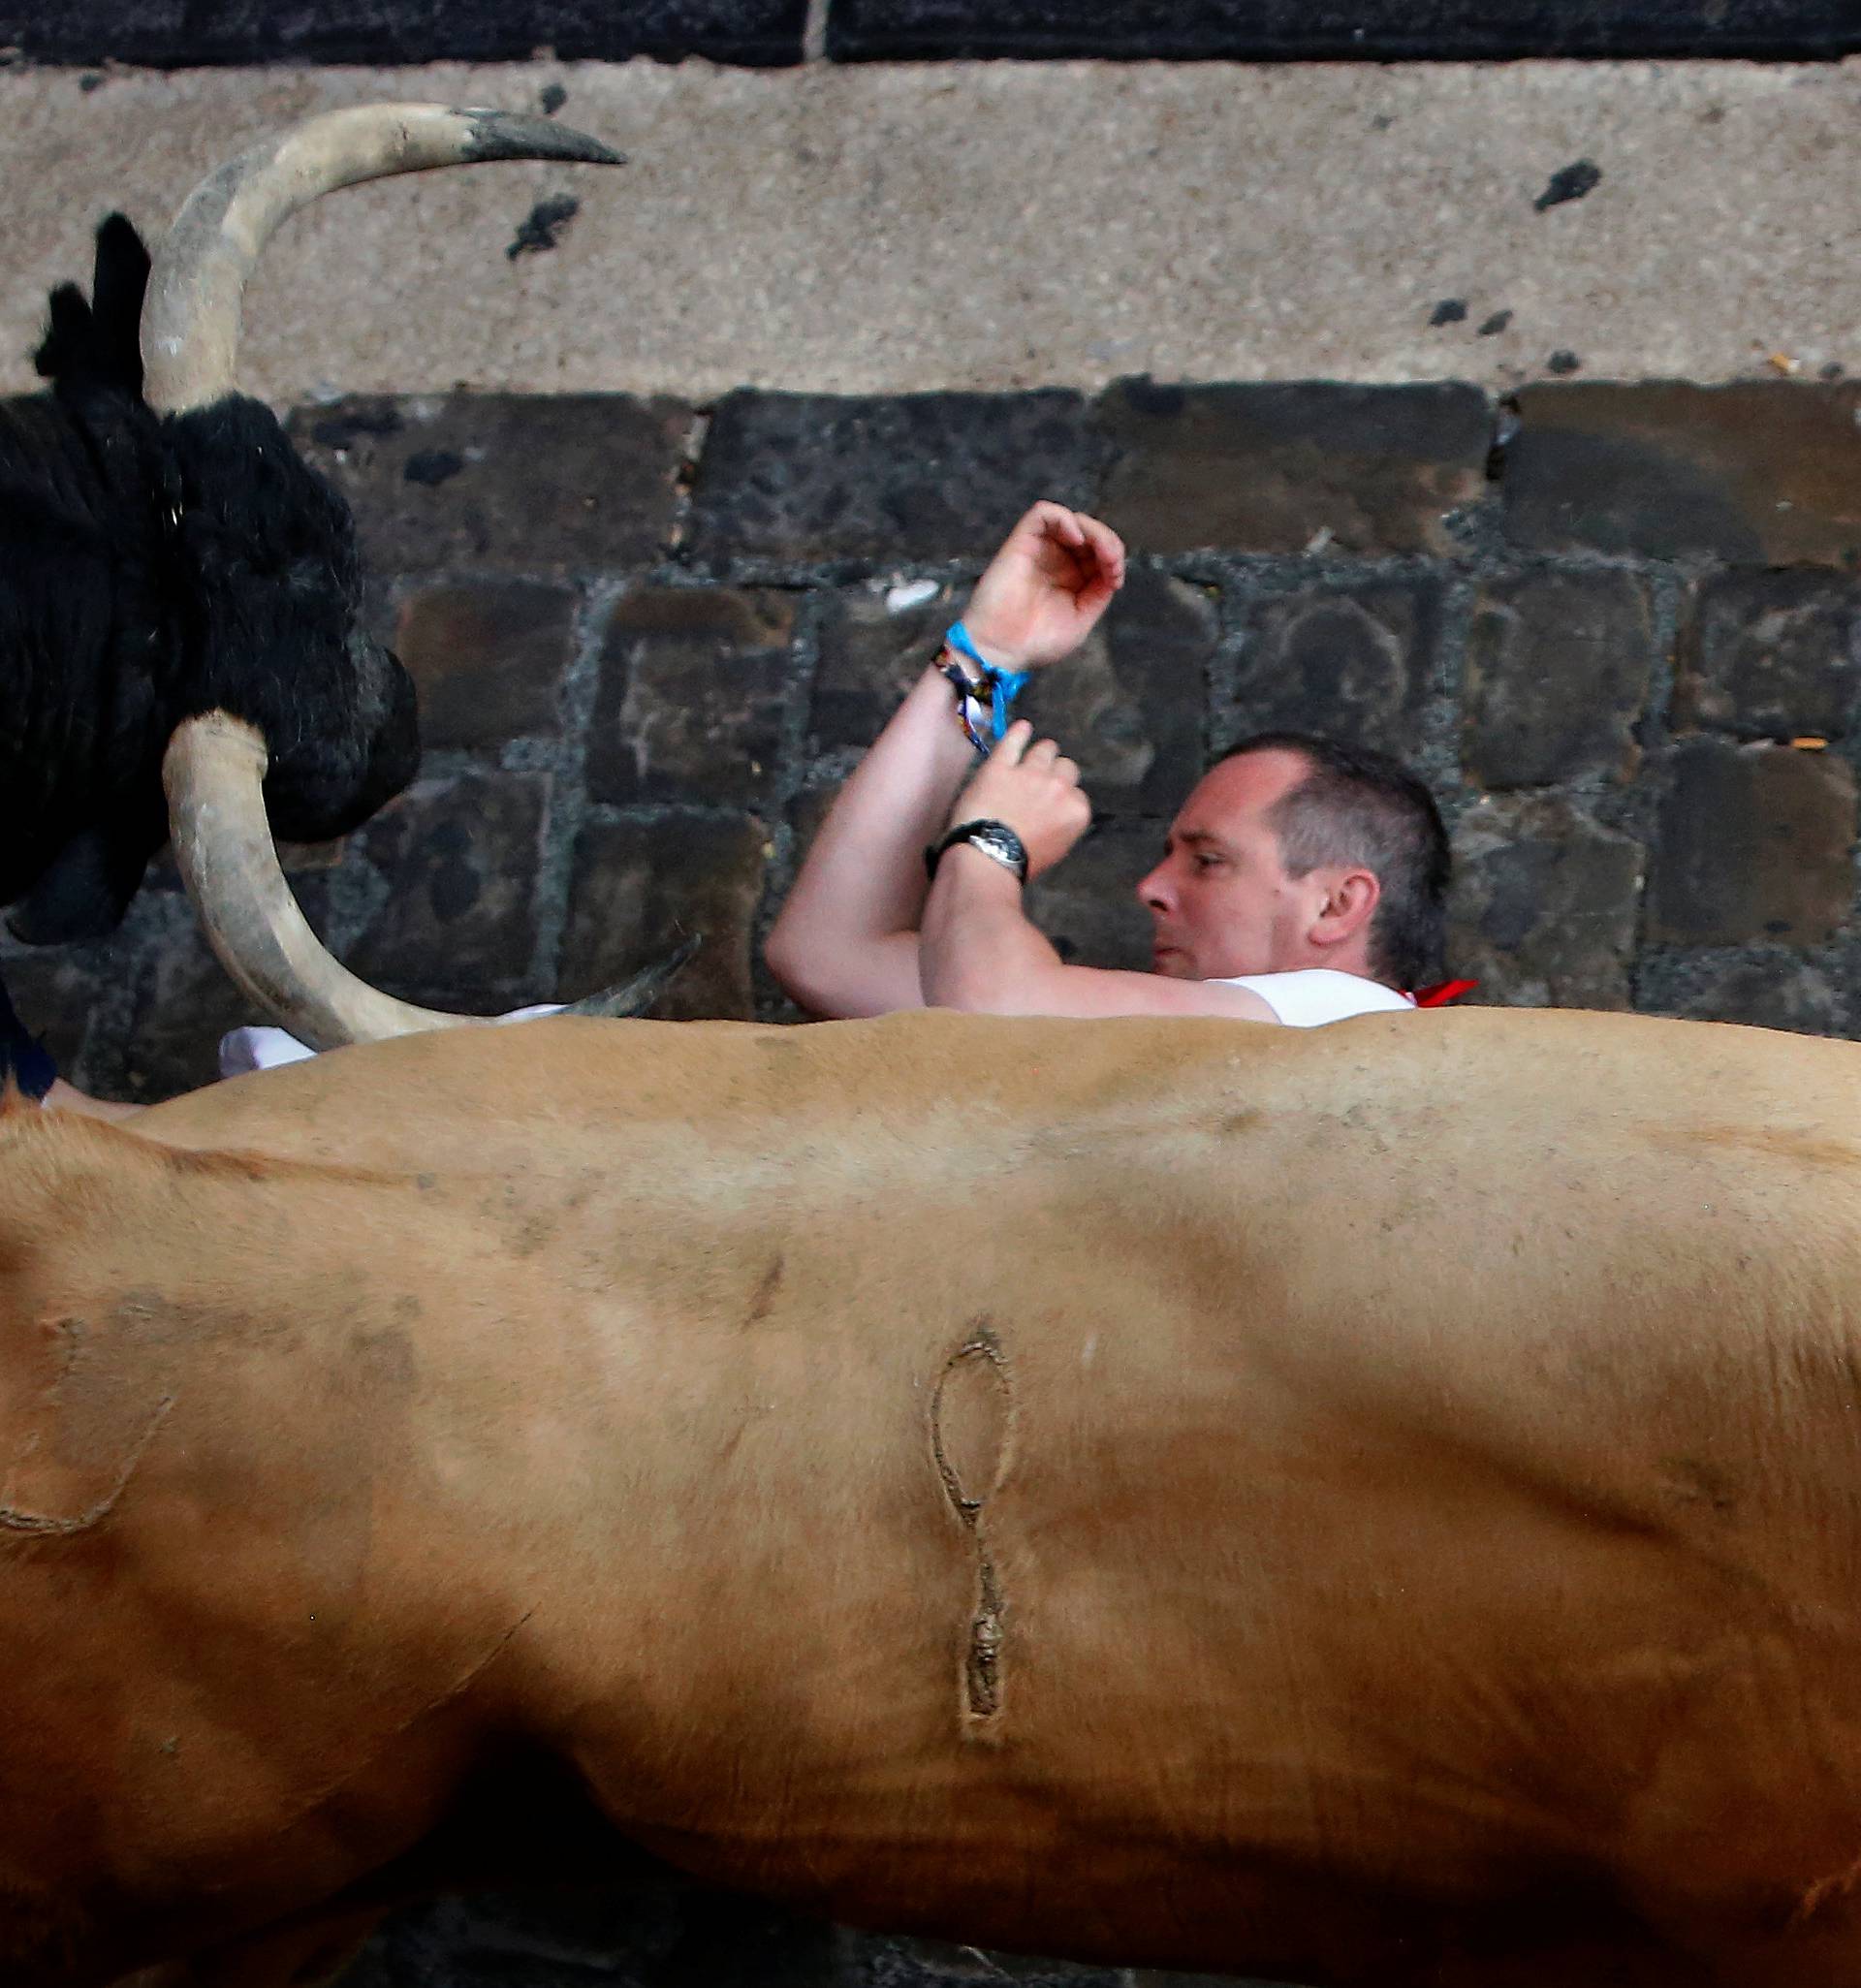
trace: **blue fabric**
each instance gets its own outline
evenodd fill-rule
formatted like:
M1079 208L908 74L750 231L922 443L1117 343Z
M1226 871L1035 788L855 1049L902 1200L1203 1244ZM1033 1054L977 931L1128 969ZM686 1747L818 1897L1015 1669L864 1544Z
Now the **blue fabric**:
M27 1098L43 1099L57 1077L57 1068L54 1060L39 1040L28 1033L14 1008L4 983L0 979L0 1089L11 1076Z
M1002 669L989 662L980 654L963 623L960 620L950 626L946 634L947 646L976 666L992 688L990 703L993 736L997 742L1006 734L1013 703L1027 680L1029 673Z

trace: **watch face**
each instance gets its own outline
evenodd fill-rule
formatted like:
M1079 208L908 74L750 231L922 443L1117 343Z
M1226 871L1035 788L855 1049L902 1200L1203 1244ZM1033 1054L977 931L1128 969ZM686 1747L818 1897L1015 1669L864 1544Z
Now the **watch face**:
M971 840L1025 880L1026 856L1018 836L1004 825L990 823L978 826L969 836Z

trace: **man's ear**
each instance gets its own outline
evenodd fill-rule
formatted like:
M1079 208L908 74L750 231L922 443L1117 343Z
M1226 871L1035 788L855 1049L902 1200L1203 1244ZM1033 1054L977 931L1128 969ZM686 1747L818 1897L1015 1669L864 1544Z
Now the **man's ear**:
M1367 930L1380 898L1380 882L1373 872L1361 867L1323 872L1326 893L1309 933L1310 942L1319 946L1336 946L1354 938Z

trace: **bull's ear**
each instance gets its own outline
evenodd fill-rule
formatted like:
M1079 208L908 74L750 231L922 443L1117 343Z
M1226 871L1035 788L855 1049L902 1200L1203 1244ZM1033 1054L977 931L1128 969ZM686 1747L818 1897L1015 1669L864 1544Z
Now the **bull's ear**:
M140 394L143 375L138 331L150 265L148 254L134 227L120 214L111 214L98 228L91 300L86 300L76 285L63 284L50 295L48 331L34 359L37 371L67 391L94 388L118 389Z
M165 836L159 818L151 831L145 818L127 818L111 824L94 826L74 836L55 857L25 899L9 914L7 924L16 938L37 946L105 937L117 929L154 853Z

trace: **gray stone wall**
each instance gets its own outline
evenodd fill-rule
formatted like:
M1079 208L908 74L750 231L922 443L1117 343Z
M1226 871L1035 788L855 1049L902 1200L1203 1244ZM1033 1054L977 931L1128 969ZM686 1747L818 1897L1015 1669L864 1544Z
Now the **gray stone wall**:
M341 847L287 852L307 913L342 957L396 993L486 1010L587 992L695 930L706 948L662 1004L666 1016L790 1016L759 963L757 942L834 788L919 668L1006 524L1038 493L1098 509L1137 552L1130 582L1088 648L1034 684L1031 710L1080 757L1097 814L1091 836L1034 896L1040 920L1069 959L1144 965L1148 922L1130 893L1209 750L1259 725L1310 725L1397 750L1431 777L1454 823L1459 861L1453 962L1489 1001L1626 1007L1845 1034L1861 1032L1854 859L1861 619L1861 388L1836 380L1727 386L1548 384L1499 403L1467 387L1164 386L1131 379L1093 398L1066 392L848 399L739 392L709 409L620 396L380 398L299 410L296 433L355 504L374 577L371 612L421 681L428 754L418 785ZM200 941L171 868L160 867L117 938L53 955L3 948L16 1000L77 1079L112 1095L152 1099L208 1079L218 1031L248 1015Z

